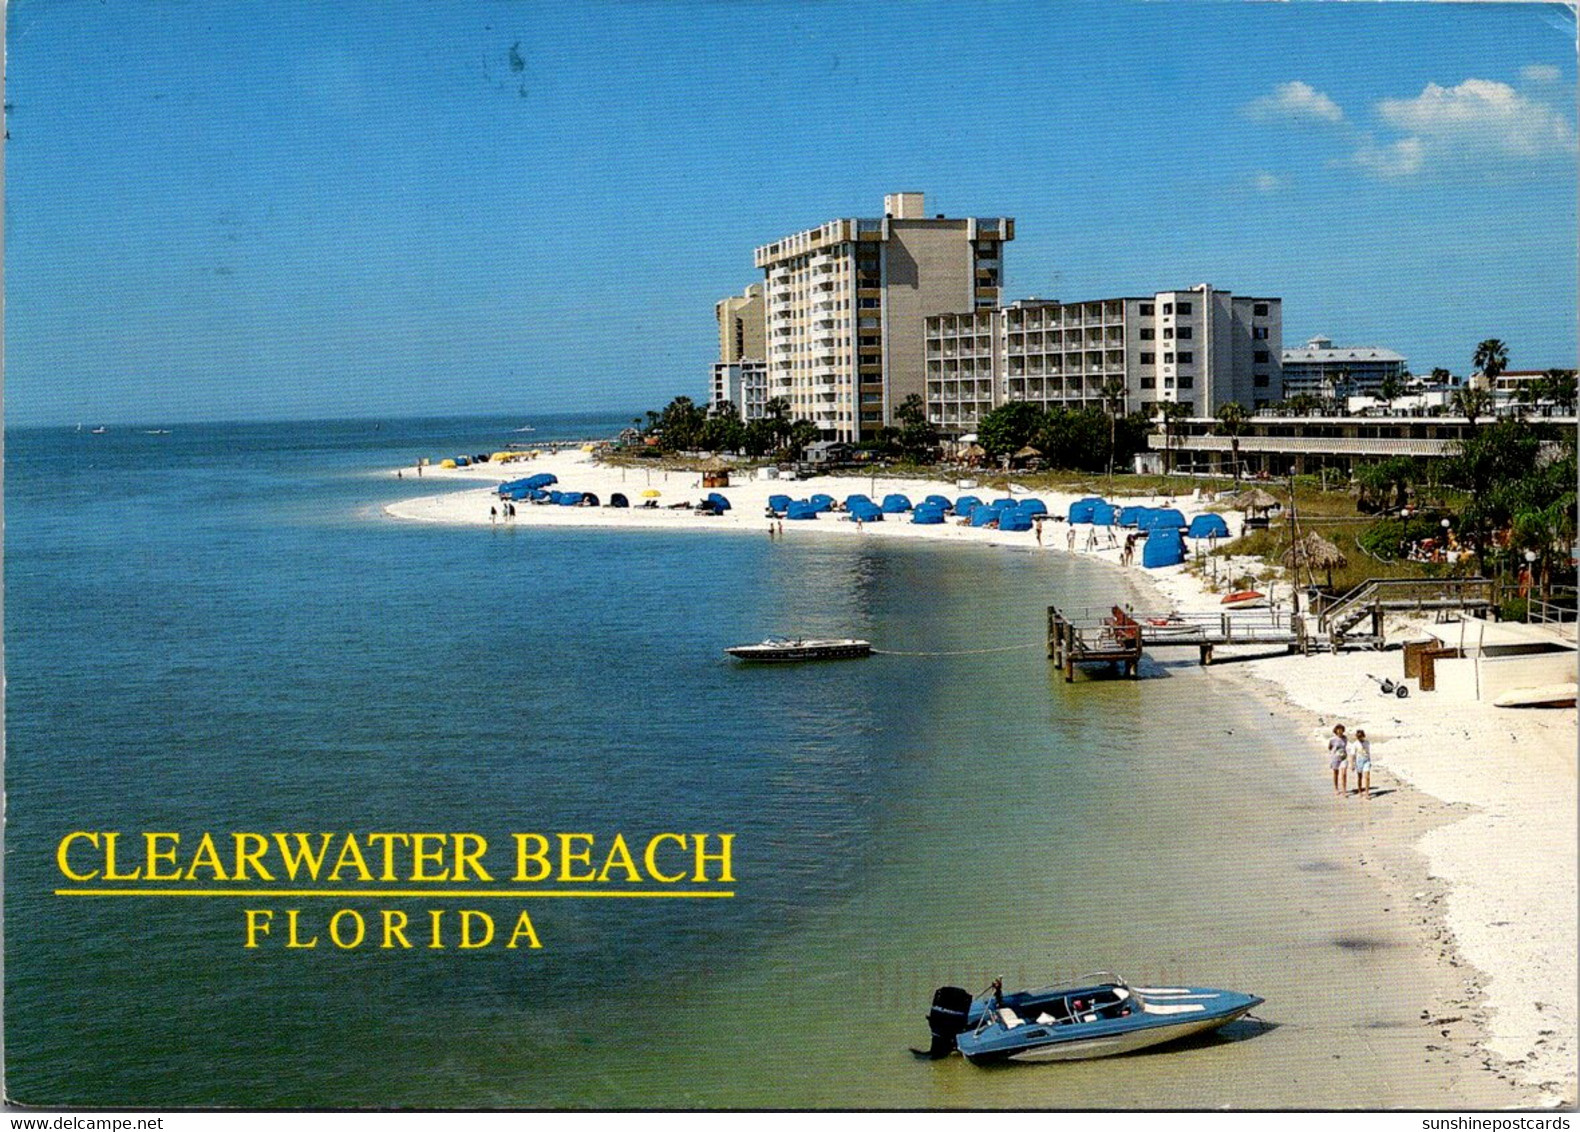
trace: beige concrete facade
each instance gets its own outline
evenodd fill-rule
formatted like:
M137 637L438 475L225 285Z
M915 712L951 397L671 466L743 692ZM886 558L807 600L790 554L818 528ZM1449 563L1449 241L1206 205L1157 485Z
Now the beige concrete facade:
M1123 388L1123 412L1152 409L1161 401L1176 401L1209 413L1231 400L1251 409L1265 408L1282 399L1280 374L1281 300L1240 296L1204 284L1192 289L1071 303L1029 300L994 310L975 310L934 316L925 320L925 381L929 418L947 431L969 433L983 414L1008 401L1026 401L1044 406L1109 408L1109 388Z
M861 440L890 423L908 393L925 394L924 327L927 317L946 311L995 307L1000 297L1003 245L1014 237L1012 218L927 218L922 193L900 193L887 195L882 219L839 219L757 248L755 265L764 270L767 336L768 396L787 399L792 416L812 420L827 439Z
M718 362L737 363L744 359L761 359L765 357L766 337L765 308L762 283L752 283L741 295L733 295L719 301L715 307L719 336Z

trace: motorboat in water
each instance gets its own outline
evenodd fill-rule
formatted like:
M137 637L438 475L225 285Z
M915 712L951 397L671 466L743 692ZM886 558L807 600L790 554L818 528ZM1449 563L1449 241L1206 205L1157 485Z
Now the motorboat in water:
M1197 987L1133 987L1111 972L1097 972L1067 986L1004 993L1001 980L977 997L958 987L938 988L928 1018L933 1044L924 1056L942 1058L957 1050L974 1064L1090 1059L1123 1054L1219 1028L1242 1017L1264 1001L1261 997L1232 991Z
M732 647L726 650L727 654L742 660L760 662L787 662L813 660L859 658L869 656L873 650L869 641L856 639L813 639L772 637L758 644Z

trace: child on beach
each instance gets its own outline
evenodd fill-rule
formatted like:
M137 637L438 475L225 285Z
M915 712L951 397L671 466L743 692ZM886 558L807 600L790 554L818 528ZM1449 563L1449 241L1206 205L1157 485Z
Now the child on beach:
M1329 754L1335 794L1339 796L1348 795L1348 744L1343 723L1333 727L1333 734L1328 743Z
M1352 742L1349 747L1356 774L1357 794L1370 798L1371 772L1372 759L1369 744L1364 730L1358 729Z

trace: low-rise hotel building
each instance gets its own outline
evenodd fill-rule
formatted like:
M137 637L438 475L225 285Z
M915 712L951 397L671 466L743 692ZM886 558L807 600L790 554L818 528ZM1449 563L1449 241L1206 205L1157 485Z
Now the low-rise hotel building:
M1407 373L1407 360L1402 354L1380 347L1334 347L1330 338L1320 337L1311 338L1304 346L1282 351L1282 365L1285 399L1304 394L1330 400L1362 395L1375 396L1387 377L1402 381Z
M740 294L726 297L714 305L719 339L718 361L711 367L710 407L729 402L745 420L761 418L766 400L766 312L762 283L753 283Z
M792 417L812 420L826 439L860 441L895 421L895 412L910 394L924 395L924 323L928 317L945 311L991 309L1000 302L1004 245L1014 237L1014 219L927 217L922 192L887 195L882 218L840 218L756 248L755 262L765 273L767 396L787 399Z
M1026 299L1006 307L940 314L926 319L926 398L930 420L946 431L968 432L984 414L1009 401L1027 401L1043 407L1111 407L1124 412L1153 410L1160 401L1185 404L1188 414L1213 412L1225 402L1235 401L1251 409L1265 408L1284 398L1281 370L1281 299L1237 295L1202 284L1190 289L1070 303Z
M1297 416L1265 411L1247 419L1237 443L1242 473L1281 477L1293 474L1314 474L1324 469L1346 476L1355 465L1398 456L1441 458L1456 454L1460 443L1476 426L1460 415L1351 416ZM1234 444L1212 417L1198 417L1173 423L1171 439L1159 432L1148 436L1149 449L1161 456L1166 446L1172 447L1172 467L1181 472L1232 474ZM1577 421L1573 412L1545 417L1544 421L1572 429Z

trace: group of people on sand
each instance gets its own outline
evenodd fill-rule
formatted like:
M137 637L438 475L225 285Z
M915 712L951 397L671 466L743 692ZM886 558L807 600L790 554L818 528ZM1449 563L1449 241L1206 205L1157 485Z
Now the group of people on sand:
M1341 796L1349 796L1349 775L1353 771L1355 778L1355 795L1371 799L1372 760L1369 742L1363 729L1357 729L1352 737L1347 734L1345 724L1336 724L1328 742L1329 760L1335 794Z

